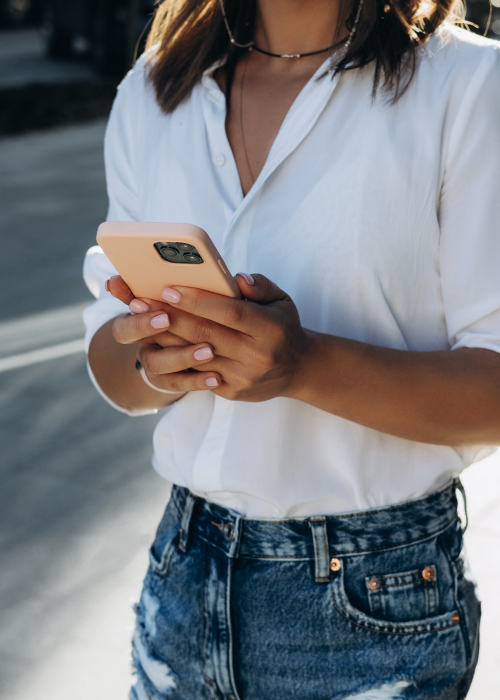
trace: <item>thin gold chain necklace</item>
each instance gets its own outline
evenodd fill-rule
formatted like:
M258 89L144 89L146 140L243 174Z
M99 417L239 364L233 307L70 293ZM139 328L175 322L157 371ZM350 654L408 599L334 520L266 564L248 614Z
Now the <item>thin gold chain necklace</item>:
M256 50L263 54L276 58L287 59L298 59L308 56L320 54L333 49L334 45L317 51L304 54L276 54L265 51L255 46L253 41L243 44L237 42L232 34L224 7L224 0L219 0L219 3L224 24L228 34L231 44L237 47L250 50L248 51ZM245 58L245 63L240 83L239 118L241 136L247 168L253 185L256 180L251 169L244 132L243 123L243 94L244 80L247 68L248 54ZM364 0L358 0L357 8L352 28L347 39L343 46L345 52L349 48L356 33L358 26L364 2ZM334 54L332 54L328 71L329 75L334 73Z
M243 124L243 103L244 81L246 73L248 62L248 54L244 59L244 63L242 75L240 83L239 117L240 125L240 130L246 163L248 171L249 172L252 184L251 187L255 182L256 178L254 176L250 163L246 143Z

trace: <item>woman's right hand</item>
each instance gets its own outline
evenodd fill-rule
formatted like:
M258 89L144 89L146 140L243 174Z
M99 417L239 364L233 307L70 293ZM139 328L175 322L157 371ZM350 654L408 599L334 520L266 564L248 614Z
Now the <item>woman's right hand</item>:
M136 299L129 288L120 276L114 276L107 281L107 289L113 296L129 306L131 314L122 314L114 319L112 329L114 340L123 345L137 344L137 357L144 369L148 379L156 388L179 393L200 390L209 390L221 385L221 377L216 371L204 372L202 368L214 358L213 349L208 343L190 344L185 340L175 335L168 330L170 324L168 315L169 307L167 303L151 300ZM155 358L161 353L161 373Z

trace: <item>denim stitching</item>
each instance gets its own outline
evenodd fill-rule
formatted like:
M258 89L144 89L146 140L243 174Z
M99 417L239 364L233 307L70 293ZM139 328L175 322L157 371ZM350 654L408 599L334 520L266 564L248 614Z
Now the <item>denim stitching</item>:
M435 532L427 534L423 537L416 540L411 540L406 542L396 543L379 547L373 547L368 549L352 550L348 552L342 553L337 552L334 550L329 553L333 556L344 557L348 557L352 555L369 553L374 551L395 549L408 546L419 544L430 539L437 537L443 533L456 522L460 518L456 517L452 522L447 524L444 528ZM245 554L240 556L244 558L275 559L296 559L309 560L314 557L309 556L302 556L288 555L282 556L258 554Z
M343 618L355 625L370 632L392 635L399 635L406 636L420 634L428 634L453 628L457 626L456 624L452 623L445 626L441 626L428 630L419 630L415 629L415 625L407 625L409 631L391 631L369 627L358 623L340 609L335 599L335 596L332 591L332 600L336 609ZM384 623L389 627L392 623ZM399 623L403 625L406 623ZM450 614L454 614L454 612Z
M340 558L345 558L353 555L370 553L375 551L395 549L418 544L438 536L443 533L459 519L458 516L455 520L448 524L441 530L428 534L420 539L406 542L396 543L379 547L374 547L367 549L353 550L343 553L336 552L335 550L329 552L329 556L336 556ZM239 554L238 557L244 559L249 558L282 560L292 560L309 561L314 559L314 555L276 555L254 554L249 553L247 554ZM216 547L222 551L226 552L226 549L222 547L217 543L207 538L195 525L194 529L197 536L208 544Z
M312 518L309 522L311 535L313 540L315 565L315 578L316 582L325 582L329 580L328 559L329 559L328 536L325 523L325 518Z
M416 499L396 505L370 509L366 511L357 511L353 513L343 514L331 516L326 516L327 521L371 515L410 507L419 502L427 499L431 496L437 496L450 489L452 497L459 488L460 479L456 478L452 482L445 485L431 494L426 494ZM254 523L272 525L287 523L292 523L307 522L308 518L292 518L288 519L280 519L279 521L246 519L244 520L249 524ZM224 510L224 508L215 504L209 504L218 509ZM172 491L173 496L176 486ZM179 488L187 488L185 487L176 487Z
M380 590L385 588L389 588L402 587L412 585L416 583L419 583L423 581L426 586L434 581L428 581L421 576L419 578L415 578L405 583L391 584L381 584L377 590ZM366 578L369 579L373 577L371 576ZM381 576L376 578L383 578Z
M173 487L171 494L171 498L174 505L180 518L182 518L182 513L183 511L180 505L177 501L176 494L177 490Z
M450 571L453 578L453 598L460 615L460 621L459 621L466 660L468 665L471 663L472 657L472 649L470 644L467 618L465 612L458 599L458 587L459 583L458 578L455 574L455 560L453 560L450 553L440 537L438 543L445 555L450 567Z
M203 570L205 575L205 579L203 585L203 591L201 604L202 608L202 614L205 626L205 633L202 637L201 644L202 673L205 681L209 680L205 677L206 669L206 649L207 649L210 631L210 627L206 604L207 588L209 577L209 571L207 557L206 546L201 547L202 554Z
M160 559L157 558L153 551L152 545L149 551L150 557L150 563L152 571L157 575L165 579L170 573L172 562L176 549L176 544L177 534L167 542L163 551Z

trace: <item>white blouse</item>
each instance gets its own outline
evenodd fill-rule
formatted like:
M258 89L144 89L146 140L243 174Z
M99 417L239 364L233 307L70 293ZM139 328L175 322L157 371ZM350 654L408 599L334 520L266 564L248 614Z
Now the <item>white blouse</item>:
M500 353L500 46L452 26L443 26L429 41L407 93L394 105L382 94L372 103L373 66L347 72L331 81L322 66L295 100L280 129L264 167L250 192L244 198L225 129L225 99L209 70L187 99L169 116L161 112L145 74L146 59L142 58L121 84L108 125L105 148L110 220L193 223L208 231L232 272L259 272L273 280L294 298L304 327L381 346L419 352L480 346ZM425 444L383 434L287 397L259 403L231 402L206 391L188 394L162 416L154 433L154 466L162 476L247 517L276 518L330 514L396 503L428 493L494 449L477 447L458 448ZM87 342L104 322L128 309L104 291L104 281L116 272L99 248L91 248L85 262L85 280L98 300L86 310Z

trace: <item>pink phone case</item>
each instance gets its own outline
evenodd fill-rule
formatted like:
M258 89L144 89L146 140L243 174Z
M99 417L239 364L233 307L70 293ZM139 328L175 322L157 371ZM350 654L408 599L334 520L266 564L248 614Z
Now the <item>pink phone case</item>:
M202 228L189 224L126 222L107 222L100 224L96 240L136 297L162 300L162 292L165 287L177 285L197 288L235 298L242 297L239 289L209 236ZM195 264L183 262L185 255L190 255L194 258L202 258ZM175 255L175 261L164 259L163 254Z

